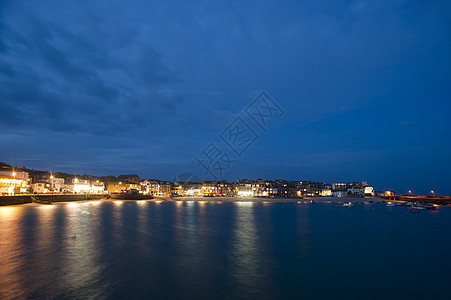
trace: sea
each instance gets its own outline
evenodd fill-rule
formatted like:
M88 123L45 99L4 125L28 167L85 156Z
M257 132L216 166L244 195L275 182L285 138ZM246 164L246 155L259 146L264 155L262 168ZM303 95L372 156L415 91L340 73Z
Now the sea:
M330 203L225 201L98 201L0 207L0 299L451 299L451 206L413 213L403 206L387 207L385 203L357 204L347 207L335 202Z

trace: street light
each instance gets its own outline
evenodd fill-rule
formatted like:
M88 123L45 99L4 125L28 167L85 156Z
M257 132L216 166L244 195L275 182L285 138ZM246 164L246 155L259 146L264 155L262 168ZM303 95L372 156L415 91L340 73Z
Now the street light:
M14 170L12 173L13 179L14 177L13 184L13 195L15 195L16 181L16 173Z
M54 190L54 181L53 183L54 176L52 175L50 176L51 182L52 194Z
M435 193L432 189L431 192L431 193L433 197Z

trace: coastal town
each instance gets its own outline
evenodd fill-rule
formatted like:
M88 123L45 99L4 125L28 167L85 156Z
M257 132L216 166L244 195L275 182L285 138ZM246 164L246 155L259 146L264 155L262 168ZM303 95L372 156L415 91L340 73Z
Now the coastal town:
M235 197L257 197L280 198L313 197L347 197L388 196L395 194L391 191L377 191L365 181L355 182L344 182L328 183L309 181L290 181L281 179L271 180L256 179L258 180L240 179L232 182L224 181L215 181L201 180L197 182L193 181L166 181L154 179L142 179L137 175L127 175L98 177L89 175L79 175L54 172L30 170L24 167L20 168L1 163L0 168L0 195L4 196L23 195L29 194L33 195L52 194L80 194L101 195L133 192L139 194L153 196L172 196Z

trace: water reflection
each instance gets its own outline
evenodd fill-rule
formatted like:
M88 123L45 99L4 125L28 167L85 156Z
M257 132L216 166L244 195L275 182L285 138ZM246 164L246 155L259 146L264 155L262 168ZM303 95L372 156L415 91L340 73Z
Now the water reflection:
M92 214L91 210L94 209L89 203L77 203L77 205L65 205L65 214L66 224L64 228L63 241L63 254L61 260L61 270L60 279L56 281L60 286L61 289L70 287L70 292L67 296L78 297L85 297L96 298L96 295L104 294L104 291L99 281L103 267L99 262L101 257L97 243L99 237L97 236L99 220L96 214Z
M233 233L234 237L232 247L230 260L231 264L231 273L237 283L237 288L234 292L236 297L245 294L256 296L260 294L259 288L261 288L260 282L262 278L259 268L259 254L260 252L257 246L257 231L255 226L254 213L254 204L251 202L236 202L236 211L235 224Z
M21 270L24 266L23 256L26 254L27 250L21 242L22 217L25 207L0 207L0 299L7 299L13 297L22 298L26 295L24 283L21 277Z
M324 298L332 298L352 281L359 289L348 288L341 298L361 298L365 285L368 291L378 293L370 281L386 277L387 265L395 266L389 270L398 278L394 284L390 278L384 282L394 296L415 296L412 291L403 287L416 280L419 274L432 274L436 272L438 276L422 278L430 289L419 298L446 298L451 264L448 256L451 246L445 237L451 235L451 208L441 208L440 213L424 211L420 214L404 215L402 209L389 214L383 205L374 211L367 211L363 208L343 211L340 205L320 204L224 202L220 204L207 201L203 204L179 201L167 203L125 201L120 204L113 201L60 204L51 206L29 205L18 207L0 207L0 299L87 299L91 298L130 299L168 298L177 299L218 298L284 299L311 298L317 293ZM380 251L381 244L388 250L403 254L403 260ZM336 289L328 295L324 283ZM415 267L411 267L410 261L415 261ZM370 280L363 275L371 273ZM346 276L342 276L342 270L346 270ZM362 272L362 265L368 266ZM380 261L390 262L380 265Z

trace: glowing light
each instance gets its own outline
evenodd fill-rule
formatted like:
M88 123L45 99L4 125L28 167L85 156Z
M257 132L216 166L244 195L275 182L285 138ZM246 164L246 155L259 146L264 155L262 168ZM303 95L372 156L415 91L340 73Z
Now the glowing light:
M40 209L44 209L49 210L47 209L52 209L56 206L52 205L42 205L41 204Z
M73 207L78 206L78 203L74 202L70 202L69 204L68 202L68 206Z
M159 204L163 201L160 200L156 200L158 201L153 201L158 204Z
M11 216L16 208L17 207L0 207L0 215L3 219L4 216L5 218Z
M123 201L119 200L114 201L114 203L118 205L119 205L123 203Z
M248 206L253 205L253 202L251 201L237 201L236 203L237 205Z
M144 200L139 200L136 202L140 205L142 205L146 203L146 201Z
M252 191L239 191L238 194L238 196L245 197L250 197L254 194L253 193Z
M16 176L16 172L12 172L12 176L15 177Z

